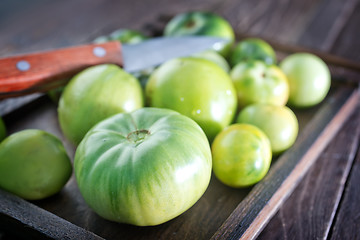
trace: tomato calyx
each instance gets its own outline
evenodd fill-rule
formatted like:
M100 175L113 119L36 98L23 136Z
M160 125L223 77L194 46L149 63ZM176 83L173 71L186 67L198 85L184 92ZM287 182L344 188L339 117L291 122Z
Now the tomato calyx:
M196 26L196 22L192 19L190 20L186 23L186 28L189 28L190 29Z
M149 134L150 136L150 131L149 131L145 129L140 129L129 133L127 136L127 140L133 143L137 143L142 142Z

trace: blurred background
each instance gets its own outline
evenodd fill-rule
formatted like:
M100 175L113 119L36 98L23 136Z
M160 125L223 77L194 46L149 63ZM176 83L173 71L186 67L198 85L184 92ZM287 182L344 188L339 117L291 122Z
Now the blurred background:
M228 20L238 34L244 33L272 39L289 44L296 44L344 55L344 50L348 58L359 59L357 52L360 51L358 24L360 20L360 11L359 0L306 0L302 1L280 0L257 1L245 0L210 0L206 1L194 0L173 1L163 0L128 1L122 0L79 0L75 1L67 0L60 1L46 0L1 0L0 5L0 56L21 52L45 49L77 44L88 42L101 35L107 34L119 28L129 28L143 31L147 34L152 34L154 25L163 17L173 16L178 13L194 10L210 11L218 14Z

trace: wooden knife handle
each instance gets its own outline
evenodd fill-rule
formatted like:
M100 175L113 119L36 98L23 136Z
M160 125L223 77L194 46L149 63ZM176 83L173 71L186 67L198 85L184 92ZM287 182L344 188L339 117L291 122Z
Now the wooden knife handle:
M111 63L123 66L122 48L120 42L115 41L98 44L91 44L59 49L50 51L29 54L10 57L0 59L0 98L24 95L29 93L49 90L45 85L57 86L56 82L59 82L69 78L80 71L88 67L104 63Z

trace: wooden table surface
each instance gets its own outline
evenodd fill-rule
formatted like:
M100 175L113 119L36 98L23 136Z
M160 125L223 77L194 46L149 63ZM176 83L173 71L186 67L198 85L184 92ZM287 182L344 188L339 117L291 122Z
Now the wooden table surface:
M117 28L127 28L136 29L148 33L154 30L151 23L156 23L160 16L167 16L191 10L202 10L215 12L228 20L237 33L262 37L277 43L302 46L332 54L356 61L360 63L360 0L299 0L295 1L285 0L218 0L198 1L184 0L180 1L158 0L129 1L121 0L65 0L61 1L45 0L1 0L0 5L0 57L16 54L86 43L101 35L108 34ZM360 239L360 186L360 156L359 152L360 120L360 112L358 107L320 156L293 192L259 235L257 239ZM360 73L345 70L339 73L354 81L360 81ZM13 235L0 227L0 240L11 239Z

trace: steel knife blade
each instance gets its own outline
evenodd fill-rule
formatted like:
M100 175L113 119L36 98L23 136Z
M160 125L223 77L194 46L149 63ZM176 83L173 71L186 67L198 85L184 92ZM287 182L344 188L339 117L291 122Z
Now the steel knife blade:
M147 41L142 42L138 44L127 45L123 45L124 69L129 72L134 72L145 69L149 67L155 66L160 64L167 60L177 57L187 56L214 47L216 48L216 45L221 45L228 40L221 38L214 37L194 36L186 36L182 37L163 37L157 38Z

